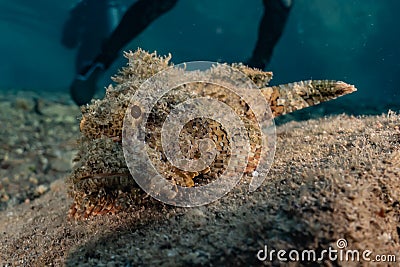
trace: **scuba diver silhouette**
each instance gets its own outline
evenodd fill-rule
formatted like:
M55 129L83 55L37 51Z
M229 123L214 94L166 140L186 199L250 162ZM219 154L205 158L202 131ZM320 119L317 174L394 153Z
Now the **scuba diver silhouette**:
M139 34L156 19L173 8L178 0L138 0L130 5L119 22L119 15L124 12L124 7L115 0L82 0L71 10L69 18L64 26L62 41L63 45L70 49L79 46L76 62L76 76L70 87L71 96L77 105L83 105L89 103L96 91L96 84L99 77L113 62L118 56L121 49ZM259 25L257 41L251 57L246 64L252 67L264 69L270 60L275 46L282 34L292 6L292 0L263 0L264 12Z

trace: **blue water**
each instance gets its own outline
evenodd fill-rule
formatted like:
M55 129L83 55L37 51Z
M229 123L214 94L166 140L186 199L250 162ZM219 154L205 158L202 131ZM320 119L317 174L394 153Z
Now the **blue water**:
M400 7L400 2L396 0L293 0L294 4L286 29L274 52L272 60L267 69L274 71L274 84L307 79L329 79L342 80L356 85L359 90L356 94L347 97L347 101L351 100L354 106L373 106L384 112L388 107L395 108L400 105L399 93L400 75L400 30L396 15ZM157 20L125 48L134 50L139 46L147 50L157 50L161 54L172 52L174 63L197 60L225 61L229 62L244 61L250 56L254 46L259 22L263 9L261 0L180 0L174 9ZM68 16L69 10L77 1L62 1L0 0L0 31L1 35L0 50L0 89L5 90L23 88L52 91L56 90L67 91L74 74L75 51L63 47L60 42L62 26ZM121 57L106 75L107 78L126 62ZM110 79L104 78L102 85L106 86ZM250 7L249 2L255 2Z

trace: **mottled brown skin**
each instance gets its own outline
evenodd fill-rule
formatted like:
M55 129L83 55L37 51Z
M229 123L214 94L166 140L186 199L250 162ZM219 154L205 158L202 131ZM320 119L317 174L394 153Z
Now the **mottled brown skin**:
M129 172L124 159L122 147L122 131L124 116L129 103L130 99L142 83L156 73L170 66L169 61L171 57L159 57L155 53L150 54L140 49L133 53L129 52L124 55L129 59L128 66L122 69L117 76L113 78L118 84L114 87L110 85L107 89L105 98L101 100L95 100L89 105L82 107L80 150L75 159L76 164L71 175L67 179L70 195L75 199L70 211L70 216L79 219L109 213L113 214L123 210L138 209L147 200L146 195L136 184ZM231 67L238 69L251 79L259 88L269 104L274 117L282 115L304 108L318 104L355 91L355 87L342 82L332 81L304 81L283 85L268 87L268 83L272 77L272 73L250 68L240 64L235 64ZM210 167L201 172L185 172L159 159L159 155L163 153L159 139L160 129L159 120L164 121L157 111L147 125L153 135L149 137L146 142L155 156L150 155L154 163L173 183L185 186L192 186L201 185L217 178L224 169L224 162L229 159L229 143L225 131L218 123L202 120L196 121L197 125L210 125L205 128L193 130L193 124L182 131L182 140L190 140L205 135L218 141L218 148L220 155ZM259 130L253 114L246 109L246 104L235 100L233 96L221 93L220 88L211 88L209 96L215 97L222 101L228 101L244 120L250 137L251 142L246 173L252 173L258 163L260 156L260 145ZM193 157L197 152L184 147ZM169 103L160 103L160 107L165 107ZM169 101L179 101L172 97ZM169 113L167 109L160 114Z

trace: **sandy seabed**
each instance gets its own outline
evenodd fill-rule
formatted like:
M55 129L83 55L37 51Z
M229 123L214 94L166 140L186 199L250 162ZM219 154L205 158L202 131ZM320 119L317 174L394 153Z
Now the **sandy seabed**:
M267 246L268 251L275 250L315 250L317 258L324 249L332 248L339 252L372 250L369 259L373 261L379 257L397 261L384 264L394 266L400 262L400 116L392 112L378 116L355 116L339 115L300 122L291 121L277 127L277 151L268 179L254 193L249 193L246 184L240 184L222 199L208 205L196 208L181 208L163 205L157 202L134 213L99 216L87 221L68 220L67 214L72 201L67 195L64 179L69 173L76 148L75 141L79 135L79 109L72 104L66 95L54 94L51 98L35 93L2 93L0 97L1 123L0 152L0 266L166 266L241 266L280 265L276 254L261 262L256 255ZM358 261L330 260L327 255L317 264L348 266L372 263L362 259ZM313 261L291 261L292 265L310 265ZM348 243L342 250L337 247L339 238Z

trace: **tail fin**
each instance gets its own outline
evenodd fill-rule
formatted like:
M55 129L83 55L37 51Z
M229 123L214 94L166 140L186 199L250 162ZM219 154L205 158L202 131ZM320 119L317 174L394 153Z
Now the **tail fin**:
M308 80L275 86L262 88L261 91L269 103L274 117L282 115L311 106L354 92L357 90L354 86L341 81L321 80Z

